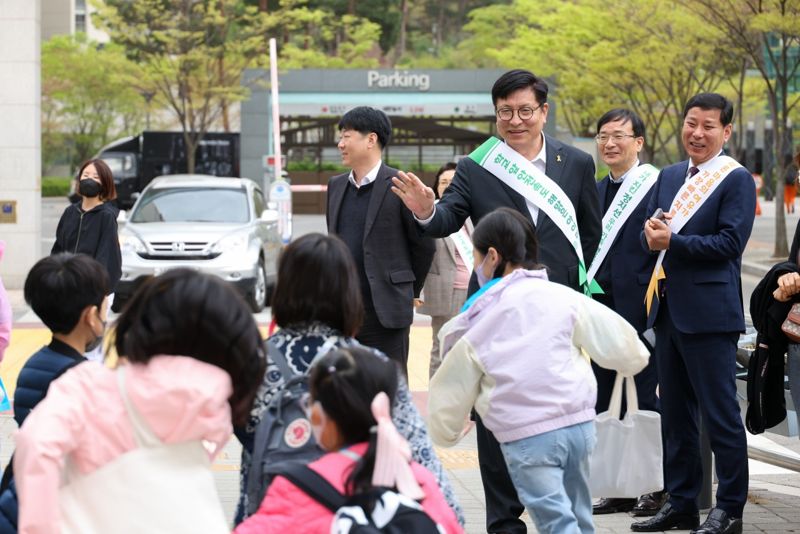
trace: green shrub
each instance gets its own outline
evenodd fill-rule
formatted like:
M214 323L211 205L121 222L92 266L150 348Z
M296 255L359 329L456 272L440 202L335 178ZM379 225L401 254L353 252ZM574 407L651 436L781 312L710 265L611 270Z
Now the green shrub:
M43 197L51 197L68 196L72 177L55 176L43 176L41 183L41 191Z

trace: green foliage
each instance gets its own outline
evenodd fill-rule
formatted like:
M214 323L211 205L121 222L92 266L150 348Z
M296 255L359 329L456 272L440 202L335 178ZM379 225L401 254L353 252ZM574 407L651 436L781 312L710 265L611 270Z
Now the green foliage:
M55 36L42 45L42 122L43 164L45 168L57 160L67 158L73 167L92 156L98 149L112 138L123 135L138 129L144 112L144 101L133 85L138 70L135 64L129 61L120 47L113 44L102 46L87 39L83 33L72 36Z
M97 21L141 68L141 75L137 83L142 89L155 95L156 102L170 109L183 130L187 149L187 165L191 173L194 168L195 148L202 137L218 119L227 120L227 109L230 103L245 99L249 92L240 82L245 69L263 64L266 56L267 43L264 37L267 26L267 15L237 0L138 0L134 3L127 0L98 0Z
M70 188L70 182L72 181L72 177L64 176L43 176L41 182L41 193L43 197L54 197L67 196Z
M555 80L556 86L552 100L558 103L559 122L564 121L574 135L593 135L597 118L611 108L621 106L629 107L641 115L648 128L646 151L651 159L661 164L674 159L682 150L679 139L683 103L692 95L701 91L713 91L727 78L735 74L737 66L728 61L715 30L706 28L700 18L688 10L662 0L620 0L610 10L608 3L600 0L577 0L570 2L555 0L514 0L510 6L491 6L471 12L467 29L474 35L462 44L462 49L472 54L476 62L493 63L508 67L525 68Z

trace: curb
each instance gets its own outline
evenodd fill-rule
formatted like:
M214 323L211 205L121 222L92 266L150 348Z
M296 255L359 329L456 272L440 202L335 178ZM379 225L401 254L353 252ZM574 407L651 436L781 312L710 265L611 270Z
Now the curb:
M771 268L755 262L743 260L741 264L741 269L742 273L760 278L763 278Z

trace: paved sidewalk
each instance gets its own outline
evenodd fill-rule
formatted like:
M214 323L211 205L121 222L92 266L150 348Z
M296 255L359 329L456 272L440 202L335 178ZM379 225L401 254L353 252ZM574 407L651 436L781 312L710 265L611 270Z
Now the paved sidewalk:
M750 461L750 493L745 512L745 532L800 532L800 474ZM465 513L468 533L484 533L484 498L477 461L474 432L468 435L457 447L438 451L452 481ZM26 358L49 339L48 333L26 307L20 289L10 292L16 323L12 338L12 343L0 368L0 374L12 397L17 375ZM752 277L759 277L774 263L783 259L772 259L774 223L774 204L762 202L762 215L758 217L743 262L744 271ZM431 332L424 316L420 316L412 329L409 367L410 385L417 403L424 414L427 395L427 364L431 341ZM240 448L234 438L226 447L213 466L220 494L230 518L238 496L238 479ZM13 435L16 425L9 413L0 414L0 466L5 467L13 450ZM625 513L595 517L597 533L627 533L633 519ZM797 439L765 434L770 439L788 449L800 450L800 443ZM790 242L798 219L798 214L787 218L787 233ZM269 318L267 313L255 317L264 326ZM528 532L536 532L532 525Z

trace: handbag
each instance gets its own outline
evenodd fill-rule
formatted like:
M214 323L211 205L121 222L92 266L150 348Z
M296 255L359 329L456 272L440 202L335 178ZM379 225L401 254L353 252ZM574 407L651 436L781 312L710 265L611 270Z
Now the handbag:
M639 410L635 383L633 377L625 377L617 373L608 411L599 414L595 419L597 442L590 459L590 477L589 482L591 493L595 497L618 498L636 498L642 495L663 489L663 455L660 414L653 411ZM623 382L625 386L627 406L627 411L624 419L620 420Z
M145 532L149 534L226 534L230 532L216 489L208 455L201 441L164 444L147 425L130 401L124 385L125 366L117 369L118 386L134 431L137 447L89 474L80 474L68 457L63 474L66 483L59 490L63 534L140 534Z
M781 327L781 329L788 338L793 342L800 343L800 303L794 303L792 306L786 318Z

